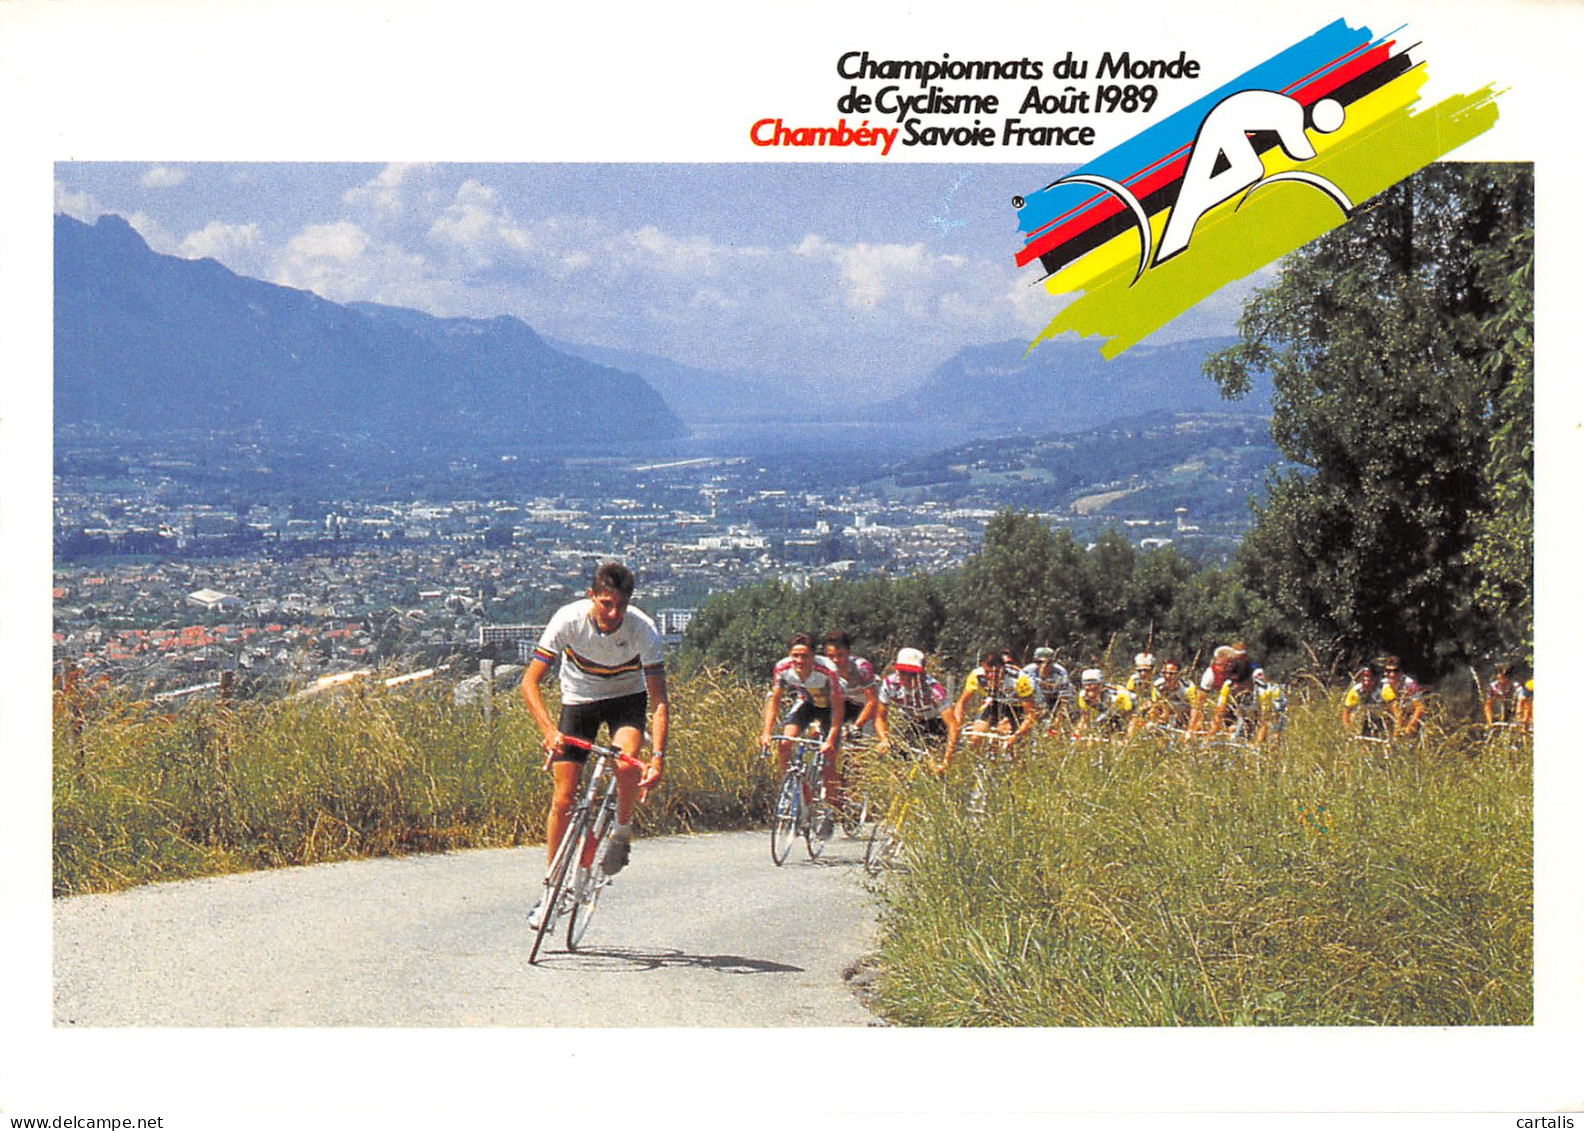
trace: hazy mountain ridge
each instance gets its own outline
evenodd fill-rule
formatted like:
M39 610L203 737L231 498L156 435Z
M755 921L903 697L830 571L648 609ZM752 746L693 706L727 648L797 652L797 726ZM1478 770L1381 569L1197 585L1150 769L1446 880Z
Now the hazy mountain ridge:
M1215 337L1136 347L1109 361L1100 356L1098 342L1063 339L1039 344L1030 351L1027 342L1013 341L966 347L936 369L918 387L878 406L878 413L901 419L950 419L967 434L1035 435L1081 430L1152 412L1219 412L1262 416L1270 414L1269 382L1260 382L1244 400L1227 402L1200 369L1206 356L1235 342L1234 337Z
M145 430L261 425L263 429L359 430L396 436L512 438L523 444L604 441L616 433L667 440L687 431L658 393L636 376L557 352L517 318L451 319L371 304L340 305L307 292L237 275L213 260L187 260L154 253L123 218L107 214L91 226L59 214L55 222L55 408L57 420Z
M1035 510L1165 520L1179 507L1185 507L1197 518L1246 521L1248 498L1261 496L1269 472L1287 465L1269 433L1268 418L1223 409L1215 412L1151 412L1083 429L1045 434L976 440L888 466L883 477L865 485L889 496L990 506L1014 506Z
M657 390L684 421L691 423L808 418L807 399L799 396L809 383L801 379L715 370L681 363L662 356L634 350L548 339L559 351L599 364L636 374Z

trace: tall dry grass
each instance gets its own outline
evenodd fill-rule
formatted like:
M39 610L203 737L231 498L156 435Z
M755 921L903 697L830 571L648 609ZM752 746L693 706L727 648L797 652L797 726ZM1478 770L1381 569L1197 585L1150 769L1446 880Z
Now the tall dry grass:
M536 730L515 691L497 696L492 710L452 704L448 689L372 685L309 700L193 704L173 710L107 693L56 719L54 787L54 887L57 895L110 890L152 881L372 855L531 843L541 841L549 790ZM640 827L650 833L743 827L761 818L770 789L768 768L760 764L754 744L760 695L709 671L674 686L672 734L665 781L639 813Z
M1276 753L1214 755L1143 741L1104 751L1049 739L993 782L984 816L975 818L961 800L964 787L924 789L909 836L909 868L886 878L879 1007L899 1023L918 1025L1506 1025L1531 1023L1533 1015L1532 772L1527 750L1486 751L1436 740L1393 753L1359 749L1339 733L1330 704L1300 711L1284 744Z
M1464 730L1387 754L1348 743L1330 701L1299 708L1279 751L1215 756L1140 740L1115 750L1046 739L993 779L981 814L971 811L968 759L960 757L949 780L917 777L907 833L907 869L883 880L877 1007L898 1023L917 1025L1523 1025L1533 1020L1532 759L1526 746L1483 748ZM62 894L108 890L151 881L358 856L538 842L549 792L535 731L514 693L498 698L495 711L454 706L442 689L365 689L313 701L192 706L171 712L108 695L56 725L55 890ZM706 671L673 683L674 730L666 779L637 817L647 835L761 824L771 807L774 774L756 748L763 689Z

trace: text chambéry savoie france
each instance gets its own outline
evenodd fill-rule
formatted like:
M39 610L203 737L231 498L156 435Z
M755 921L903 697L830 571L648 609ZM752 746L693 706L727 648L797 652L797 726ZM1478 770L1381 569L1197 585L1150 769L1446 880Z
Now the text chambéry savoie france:
M837 58L836 73L848 85L835 104L840 117L834 124L804 125L769 116L755 120L749 131L750 142L759 147L878 148L884 157L896 146L1092 146L1097 132L1088 118L1095 115L1149 113L1160 96L1160 82L1198 79L1202 66L1183 51L1174 58L1148 58L1106 50L1094 59L1076 57L1070 50L1052 62L1024 57L1010 60L916 59L877 59L867 51L848 51ZM1015 99L966 85L985 83L1029 82Z

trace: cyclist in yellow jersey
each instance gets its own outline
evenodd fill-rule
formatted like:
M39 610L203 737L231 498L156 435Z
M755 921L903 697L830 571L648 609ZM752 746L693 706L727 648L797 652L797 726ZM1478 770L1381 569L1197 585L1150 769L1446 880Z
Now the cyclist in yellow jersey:
M1411 737L1417 733L1426 709L1424 692L1416 679L1402 670L1399 656L1387 656L1382 663L1381 698L1390 705L1393 722L1394 734L1401 737Z
M1370 739L1389 739L1391 715L1389 702L1383 698L1380 685L1373 668L1365 664L1354 673L1353 680L1344 696L1341 712L1341 722L1346 732Z
M1256 703L1259 721L1254 741L1258 746L1273 745L1279 742L1285 730L1287 718L1287 699L1285 691L1281 685L1263 680L1256 680Z
M1190 684L1182 679L1182 667L1176 660L1168 658L1161 665L1161 675L1154 680L1154 695L1140 713L1146 722L1177 729L1186 729L1193 712L1197 690Z
M971 743L975 736L995 731L1012 734L1012 744L1016 745L1038 721L1038 711L1034 683L1029 677L1010 664L1005 649L987 649L982 653L979 666L968 676L961 694L953 710L961 728L949 740L942 767L948 766L954 756L958 738L966 733ZM962 722L970 718L969 703L977 697L983 698L970 723Z
M1125 687L1105 684L1102 672L1098 669L1087 669L1082 672L1080 693L1075 704L1077 719L1073 737L1079 738L1089 734L1132 732L1137 722L1134 697Z

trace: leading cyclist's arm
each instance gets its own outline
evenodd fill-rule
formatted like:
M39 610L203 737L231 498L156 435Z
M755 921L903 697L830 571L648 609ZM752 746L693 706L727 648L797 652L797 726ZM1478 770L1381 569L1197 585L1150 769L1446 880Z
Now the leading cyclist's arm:
M669 703L666 679L663 669L645 671L645 680L651 712L650 725L650 737L653 754L644 776L640 782L640 788L646 789L658 783L662 777L669 725Z
M543 659L536 656L530 662L525 672L520 686L521 694L530 713L542 736L542 745L548 758L554 754L562 742L562 736L544 704L541 687L545 675L550 667Z

